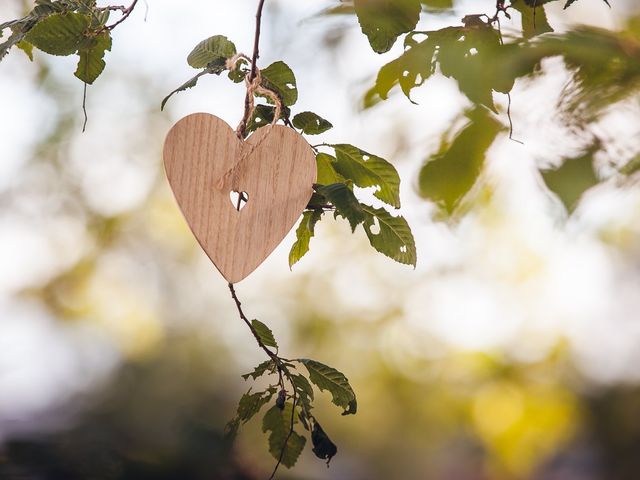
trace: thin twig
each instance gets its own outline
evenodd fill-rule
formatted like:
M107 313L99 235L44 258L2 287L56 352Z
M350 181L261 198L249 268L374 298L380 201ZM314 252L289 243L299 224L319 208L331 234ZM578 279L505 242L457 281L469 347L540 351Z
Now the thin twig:
M82 108L84 117L84 121L82 130L83 134L86 130L86 127L88 122L88 118L86 106L87 94L87 90L88 86L86 82L84 82L83 93L83 97Z
M105 30L112 30L127 19L131 14L135 8L139 0L133 0L129 7L128 7L123 10L122 11L122 7L118 7L118 11L119 9L122 13L122 16L118 21L111 25L107 26L104 27Z
M277 365L280 363L280 358L273 352L262 342L258 333L245 315L242 309L241 304L237 296L233 283L227 283L232 297L235 303L240 317L245 323L249 328L256 340L258 344Z
M509 122L509 139L520 144L524 144L524 142L518 140L513 137L513 124L511 114L511 101L512 103L510 91L507 94L508 101L507 112L507 114Z
M259 45L261 30L262 13L265 2L265 0L259 0L256 15L256 26L255 31L251 70L249 74L249 84L255 79L257 66L257 61L259 57ZM250 96L253 93L248 90L245 99L245 109L243 117L238 130L238 135L240 138L244 138L246 133L246 129L251 109L251 100Z

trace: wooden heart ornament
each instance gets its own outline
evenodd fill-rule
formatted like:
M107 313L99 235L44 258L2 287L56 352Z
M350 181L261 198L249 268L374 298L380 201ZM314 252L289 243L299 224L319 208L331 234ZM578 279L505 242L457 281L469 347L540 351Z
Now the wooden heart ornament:
M198 242L227 281L235 283L243 279L258 267L286 236L302 213L311 197L316 176L315 156L309 144L293 129L277 125L260 128L245 141L241 141L226 122L210 114L196 113L183 118L172 127L165 141L163 156L167 177L182 212ZM238 211L230 198L231 192L246 192L249 201Z

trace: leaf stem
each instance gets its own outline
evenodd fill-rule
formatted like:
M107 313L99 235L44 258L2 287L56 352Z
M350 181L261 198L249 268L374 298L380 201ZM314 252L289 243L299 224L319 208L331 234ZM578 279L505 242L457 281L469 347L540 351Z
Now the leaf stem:
M128 18L135 8L139 0L133 0L129 7L124 8L120 7L116 8L122 12L122 17L118 21L113 24L109 26L103 27L107 30L112 30Z
M278 469L281 463L285 453L287 444L290 438L294 431L295 411L297 400L297 393L295 388L293 388L293 401L291 415L289 432L282 446L277 464L276 464L272 473L268 480L273 480ZM294 387L293 384L292 382L292 387Z
M264 350L267 355L275 362L279 371L280 369L281 359L264 344L260 338L259 334L248 319L244 313L242 309L241 303L236 293L235 288L233 283L228 283L228 286L231 293L232 298L234 301L240 317L249 328L257 342L260 348Z

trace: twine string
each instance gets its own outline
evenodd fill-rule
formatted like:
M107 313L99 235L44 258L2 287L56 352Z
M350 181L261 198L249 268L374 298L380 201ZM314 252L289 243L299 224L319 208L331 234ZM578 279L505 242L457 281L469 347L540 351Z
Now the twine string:
M282 103L277 93L261 85L262 81L262 76L260 71L256 66L255 71L255 77L251 80L249 79L250 75L245 75L245 83L247 90L248 108L245 108L244 115L235 131L238 137L242 139L244 129L254 113L255 109L255 95L261 95L270 99L274 105L274 116L271 125L274 126L279 119L282 111ZM233 189L237 188L238 179L236 165L223 174L215 186L222 191L228 184ZM243 61L252 62L245 54L238 53L227 60L225 66L231 71L235 70L239 62ZM258 146L254 145L250 150L244 153L243 157L245 157Z
M255 111L255 95L260 95L268 98L274 104L274 113L271 125L275 125L281 116L282 108L282 103L277 93L267 88L262 85L262 76L260 70L256 65L254 79L249 79L250 75L245 75L245 84L247 91L248 104L249 108L245 111L245 115L236 129L238 136L242 134L241 130L243 125L251 119ZM239 62L244 61L252 63L248 56L242 53L237 53L226 61L226 68L231 71L235 70Z

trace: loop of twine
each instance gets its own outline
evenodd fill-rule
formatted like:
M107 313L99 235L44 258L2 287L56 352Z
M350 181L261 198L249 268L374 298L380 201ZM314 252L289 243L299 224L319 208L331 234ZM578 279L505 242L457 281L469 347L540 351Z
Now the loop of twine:
M261 95L266 97L272 101L274 105L274 116L271 125L275 125L279 119L282 111L282 103L277 93L261 85L262 81L262 77L260 69L254 65L254 77L250 80L250 74L245 76L245 83L247 90L248 108L243 118L236 129L236 133L241 137L241 131L246 124L251 118L255 110L255 95ZM248 56L242 53L237 53L226 61L225 67L231 71L236 69L238 63L242 60L246 61L251 65L251 61Z
M274 105L274 117L270 125L275 125L279 119L282 111L282 103L277 93L261 85L262 79L260 71L256 66L254 78L249 80L250 74L245 75L245 83L247 90L247 108L243 117L236 129L237 136L242 139L243 130L255 111L255 103L254 94L262 95L270 99ZM228 183L233 189L237 188L238 179L236 166L235 165L224 174L216 184L216 188L223 190ZM251 60L243 53L238 53L226 61L225 67L231 71L235 70L239 61L245 60L250 64Z

